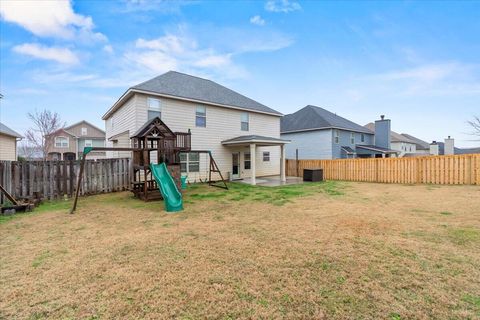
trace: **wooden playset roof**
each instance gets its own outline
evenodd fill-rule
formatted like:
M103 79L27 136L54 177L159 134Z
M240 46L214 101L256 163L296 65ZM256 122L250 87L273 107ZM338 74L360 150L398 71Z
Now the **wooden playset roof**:
M144 124L131 138L145 138L145 137L153 139L157 138L159 139L163 138L164 139L176 139L176 135L159 117L155 117Z

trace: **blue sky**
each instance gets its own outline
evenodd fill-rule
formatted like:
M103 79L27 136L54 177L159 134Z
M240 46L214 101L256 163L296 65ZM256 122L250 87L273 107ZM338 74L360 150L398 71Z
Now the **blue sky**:
M70 124L83 119L103 127L101 116L128 87L170 70L175 70L209 78L286 114L311 104L323 107L360 124L366 124L383 114L392 119L392 130L408 133L428 141L441 140L448 135L456 137L456 146L476 146L466 121L480 114L480 2L378 1L367 2L267 1L191 1L177 2L155 1L63 1L7 1L0 2L1 27L0 34L0 91L4 96L0 109L0 121L22 133L31 125L26 117L27 112L45 108L57 111Z

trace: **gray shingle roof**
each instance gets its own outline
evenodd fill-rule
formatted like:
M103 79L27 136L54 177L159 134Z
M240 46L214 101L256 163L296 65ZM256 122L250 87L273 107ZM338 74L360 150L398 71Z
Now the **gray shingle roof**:
M402 133L401 135L407 138L412 141L416 144L416 149L419 150L429 150L430 148L430 144L427 142L413 136L408 134Z
M155 93L207 102L240 108L255 111L282 115L281 113L262 104L236 92L212 81L205 79L174 71L170 71L166 73L144 82L133 87L130 89L135 89Z
M11 129L5 125L1 123L0 124L0 133L2 133L2 134L18 138L23 138L20 134Z
M281 119L281 133L285 132L304 131L316 129L328 129L333 128L344 129L349 131L360 132L369 134L373 134L372 131L362 126L317 106L309 105L292 114L286 115Z

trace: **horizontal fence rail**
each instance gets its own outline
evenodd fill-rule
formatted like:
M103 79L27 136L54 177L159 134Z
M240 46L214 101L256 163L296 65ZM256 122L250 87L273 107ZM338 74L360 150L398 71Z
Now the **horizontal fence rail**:
M287 159L287 175L294 176L303 176L303 169L323 169L324 179L329 180L360 181L365 182L395 183L404 184L453 184L480 185L480 154L468 154L468 155L434 156L407 158L344 159L332 160L297 160Z
M0 161L0 184L12 195L17 199L30 199L34 198L49 199L56 199L66 197L73 197L76 186L77 179L80 168L80 161ZM80 195L87 195L118 191L128 190L130 185L130 159L126 158L120 158L118 159L109 159L87 160L85 164L85 168L80 191ZM0 195L0 204L5 202L3 195Z

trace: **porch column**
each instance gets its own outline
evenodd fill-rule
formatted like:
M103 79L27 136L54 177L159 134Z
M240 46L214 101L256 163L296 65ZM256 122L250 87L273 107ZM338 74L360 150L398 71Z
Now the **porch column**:
M281 145L280 164L280 177L282 182L286 182L286 168L285 149L285 145L283 144Z
M254 144L250 144L250 150L251 168L251 185L256 185L256 145Z

